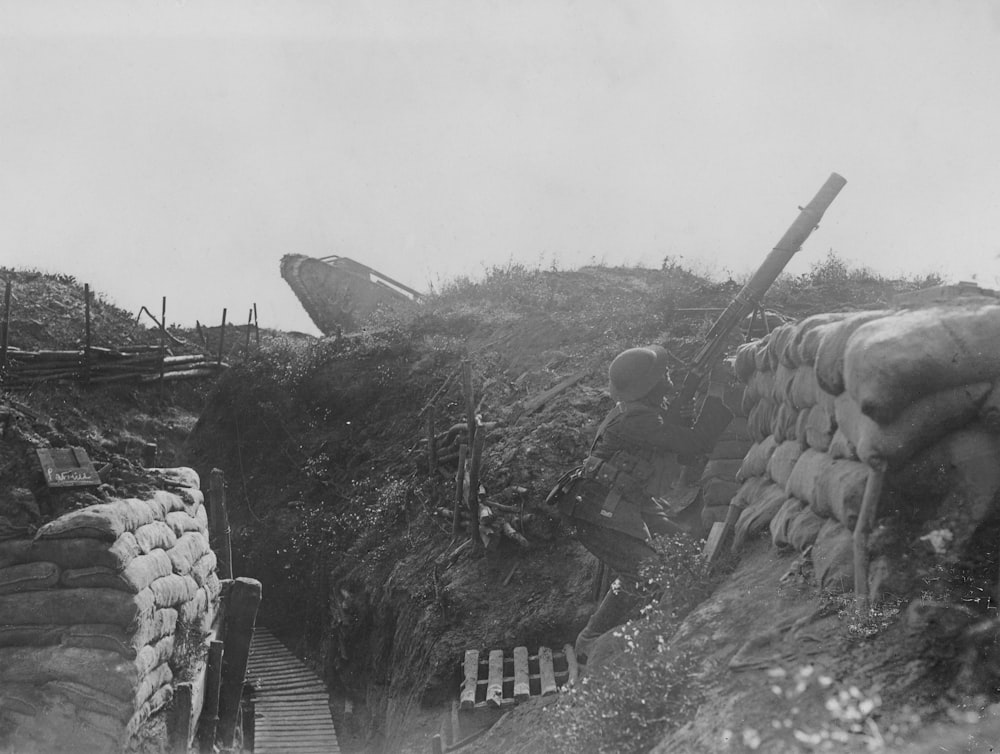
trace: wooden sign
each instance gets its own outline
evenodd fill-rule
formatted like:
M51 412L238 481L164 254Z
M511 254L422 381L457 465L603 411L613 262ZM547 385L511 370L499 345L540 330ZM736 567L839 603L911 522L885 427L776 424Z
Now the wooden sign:
M47 486L53 488L97 486L101 484L101 480L88 455L83 448L74 447L70 448L35 448L40 462Z

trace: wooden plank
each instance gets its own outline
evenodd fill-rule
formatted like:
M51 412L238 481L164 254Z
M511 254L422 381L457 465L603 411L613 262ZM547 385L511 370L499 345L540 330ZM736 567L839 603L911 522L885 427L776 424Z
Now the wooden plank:
M716 521L712 526L704 547L700 555L700 559L705 566L709 566L716 560L725 540L727 532L725 523Z
M552 655L551 649L547 647L540 647L538 653L540 682L541 684L541 695L544 696L553 694L557 692L557 687L555 682Z
M489 655L489 672L486 697L487 703L492 706L499 707L503 698L503 650L492 650Z
M514 663L514 696L515 700L520 702L525 701L530 697L530 689L528 677L528 651L526 647L515 647L513 651Z
M465 654L464 663L464 678L460 692L460 708L463 710L472 709L475 705L476 700L475 696L478 678L479 652L475 650L467 650Z
M564 652L567 663L567 685L573 685L577 682L579 675L579 668L575 653L575 648L568 644L564 646Z

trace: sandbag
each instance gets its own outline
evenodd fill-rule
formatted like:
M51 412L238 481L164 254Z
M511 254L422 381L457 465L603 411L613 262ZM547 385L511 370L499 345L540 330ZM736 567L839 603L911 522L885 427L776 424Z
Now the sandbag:
M0 624L0 647L35 646L51 646L61 643L65 626L54 625L50 624L10 625Z
M770 334L768 341L767 352L768 362L771 367L772 371L776 371L780 365L780 355L793 333L794 323L785 323L775 328Z
M0 648L0 685L11 683L30 683L37 685L60 680L94 686L123 701L129 701L134 698L139 679L134 663L113 652L101 650L59 646L51 647L12 647Z
M189 625L195 625L206 616L209 600L207 591L205 587L200 587L193 597L178 608L179 621L184 624Z
M0 561L6 565L43 561L53 562L62 569L80 568L95 565L120 569L141 553L132 533L126 533L112 543L91 538L40 540L11 540L0 543Z
M149 719L154 714L168 705L172 700L174 691L173 686L168 682L158 688L146 701L142 703L128 723L126 730L126 736L134 736Z
M763 440L752 445L744 458L734 478L738 482L744 482L748 479L766 474L768 461L778 444L773 435L769 435Z
M852 334L864 324L886 316L888 311L866 311L853 314L838 322L823 326L823 334L817 348L814 364L818 384L825 391L835 396L840 395L844 390L844 358L846 345Z
M197 472L193 468L187 467L173 467L169 468L147 468L146 472L168 486L195 489L200 489L200 478Z
M151 672L156 666L169 661L174 651L175 639L172 634L159 639L154 643L146 645L140 648L134 661L138 673L141 678Z
M815 514L811 509L807 508L796 515L788 524L786 528L786 536L791 546L799 552L803 552L809 547L813 545L821 528L829 520Z
M43 687L43 692L61 695L71 703L75 708L107 716L116 719L122 723L127 722L133 711L133 705L127 703L90 685L61 680L47 682Z
M820 326L840 321L849 315L844 312L835 312L831 313L822 313L809 316L794 325L792 334L785 348L785 357L787 362L796 366L811 366L815 359L815 350L819 340L812 334ZM804 350L804 342L808 339L814 342Z
M870 464L883 462L896 467L921 449L947 433L967 424L976 417L981 403L991 387L991 383L985 382L950 388L924 397L904 409L893 422L880 425L864 414L860 406L849 393L842 393L836 400L836 423L854 446L859 459Z
M835 463L827 454L813 450L806 450L800 454L793 467L784 486L786 493L810 504L815 502L817 480L827 467Z
M760 400L766 398L773 400L775 380L773 372L754 372L747 385L746 391L750 393L752 401L754 405Z
M737 378L740 382L746 384L756 369L754 357L756 346L755 342L746 342L737 347L734 360L734 371Z
M809 409L803 409L798 412L795 429L795 438L799 446L802 451L809 449L807 437Z
M149 587L153 594L154 603L157 608L174 607L189 601L193 598L198 589L198 585L190 575L171 574L157 579Z
M739 490L741 485L739 482L720 479L711 479L701 484L702 501L705 506L728 506Z
M783 489L787 483L792 471L802 452L796 441L787 441L778 445L772 454L767 465L767 473L771 480Z
M829 450L837 426L834 412L828 410L825 405L817 404L808 410L804 425L804 434L799 437L800 445L804 435L805 442L808 447L821 452L825 452Z
M188 573L197 561L210 551L208 537L199 532L190 532L177 539L175 546L170 549L166 553L173 566L173 572L183 575Z
M806 509L806 503L794 497L789 497L771 520L769 525L773 546L780 548L786 548L791 546L788 534L788 527L791 521L801 512Z
M159 509L159 513L156 518L163 521L170 512L187 510L194 506L189 502L187 497L191 491L183 488L179 488L171 492L163 490L155 490L147 502Z
M844 377L846 389L860 406L863 413L882 425L894 421L903 409L923 397L961 386L993 380L1000 374L1000 304L983 304L978 302L900 312L859 327L850 338L844 355Z
M760 372L764 372L771 371L771 365L768 356L768 345L771 335L770 333L756 342L754 357L756 370Z
M211 575L217 572L217 557L214 552L209 551L194 564L191 570L191 575L199 586L204 586ZM714 480L708 484L703 492L703 497L706 507L709 503L709 499L715 500L722 492L713 492L710 499L708 491L716 485L722 486L727 485L731 485L735 488L726 503L728 505L729 500L738 490L739 485L734 482L725 482L718 480Z
M788 368L784 365L779 365L773 373L773 388L770 396L764 396L769 397L777 403L784 403L788 401L788 396L791 389L791 385L794 380L796 370Z
M777 410L776 404L772 400L764 398L760 400L750 413L748 417L748 431L750 438L756 442L760 442L773 432L772 427L774 416Z
M180 538L184 534L190 531L198 531L205 532L206 528L196 516L197 512L193 515L185 511L174 511L167 514L165 520L168 525L172 528L176 536Z
M144 501L130 499L98 504L67 513L41 527L36 534L36 539L54 539L87 537L103 540L114 541L126 532L134 531L142 525L152 523L156 517L153 507Z
M745 508L758 498L761 489L772 484L770 478L766 476L756 476L747 480L742 484L730 504L740 508Z
M775 413L772 423L772 432L779 443L796 439L795 434L798 413L788 402L784 402L779 405L778 409Z
M788 497L778 484L769 484L762 487L758 492L755 498L741 513L735 527L734 534L733 551L737 551L749 537L767 528L771 520L777 513Z
M63 572L59 583L68 588L101 588L118 589L129 592L137 593L150 586L152 582L173 572L172 561L164 550L159 549L133 559L122 572L98 566L88 568L70 569Z
M49 589L59 583L60 570L57 565L50 562L41 561L39 562L27 563L0 568L0 594L9 594L33 590ZM4 617L0 615L0 622Z
M815 496L811 503L812 510L820 516L836 519L849 530L853 531L859 514L870 470L867 465L858 461L831 459L818 475L815 485Z
M811 408L817 401L817 393L821 390L816 379L815 371L812 367L804 366L796 369L791 380L787 386L787 398L795 408L799 410Z
M842 593L853 589L854 574L853 559L853 535L836 519L828 519L820 529L812 546L811 557L814 568L814 576L821 589L835 593Z
M11 595L0 595L0 615L6 625L54 624L67 625L79 623L110 623L134 630L147 613L151 616L153 608L153 594L148 590L135 594L109 589L85 589L77 589L34 591Z
M177 538L172 528L162 520L157 520L140 527L134 532L137 541L142 552L147 554L157 549L168 550L176 545Z
M856 449L853 443L847 437L839 427L834 433L831 439L827 452L832 458L839 459L858 460Z

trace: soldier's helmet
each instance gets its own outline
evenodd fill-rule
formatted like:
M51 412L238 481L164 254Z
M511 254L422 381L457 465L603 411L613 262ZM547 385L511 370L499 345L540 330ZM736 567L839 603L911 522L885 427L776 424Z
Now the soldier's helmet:
M614 358L609 367L609 375L611 394L614 399L627 401L640 399L651 391L665 376L669 379L667 370L668 358L666 350L657 344L651 346L627 349Z

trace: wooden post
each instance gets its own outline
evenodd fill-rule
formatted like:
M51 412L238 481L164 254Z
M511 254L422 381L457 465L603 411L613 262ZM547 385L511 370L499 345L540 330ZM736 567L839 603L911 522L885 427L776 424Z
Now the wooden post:
M219 699L219 727L217 736L223 748L231 747L233 744L247 665L257 612L261 598L261 583L254 579L241 577L234 580L230 593L225 625L225 637L226 649L223 659L223 668Z
M470 537L475 547L481 544L480 540L478 523L479 517L479 504L478 500L480 464L484 445L485 432L477 432L472 445L469 474L468 506L470 521Z
M873 528L879 500L882 490L887 467L884 462L873 462L869 470L861 506L853 535L854 577L855 605L859 616L867 617L870 607L868 580L869 561L868 544L869 536Z
M6 371L8 359L9 331L10 315L11 293L12 285L10 280L7 280L5 285L4 306L2 329L2 339L0 339L0 370Z
M428 440L428 471L432 478L436 478L437 463L437 450L435 438L435 411L433 406L427 411L426 424L426 432Z
M460 529L460 511L464 501L464 488L465 474L468 452L468 445L462 443L459 448L458 465L455 480L455 497L453 511L452 532L456 537Z
M468 443L472 446L474 442L476 431L475 402L473 390L471 362L467 360L462 362L463 391L466 403L468 434Z
M213 468L210 475L209 506L209 518L212 549L216 552L218 560L217 572L221 579L231 579L233 575L230 539L230 530L226 505L225 479L223 471Z
M84 283L85 313L85 339L84 362L84 379L85 383L89 383L91 370L91 321L90 292L89 283Z
M253 316L254 326L256 341L256 346L259 350L260 346L260 332L259 328L257 310L257 306L255 302L253 304Z
M169 749L172 754L188 754L190 743L192 739L192 685L189 681L175 684L174 695L168 723L168 741Z
M221 364L224 350L225 331L227 311L225 307L222 314L222 321L220 329L220 339L217 363Z
M161 365L160 366L160 378L161 386L164 381L165 369L166 345L166 296L163 296L161 303L160 338Z
M245 357L249 353L250 345L250 339L251 329L253 321L253 309L251 308L248 313L248 319L246 331L245 352Z
M242 689L241 709L242 751L252 752L255 736L255 709L254 688L252 683L245 682Z
M221 682L221 675L223 660L223 641L211 641L209 648L207 666L205 698L198 733L201 752L213 752L219 718L219 697Z

